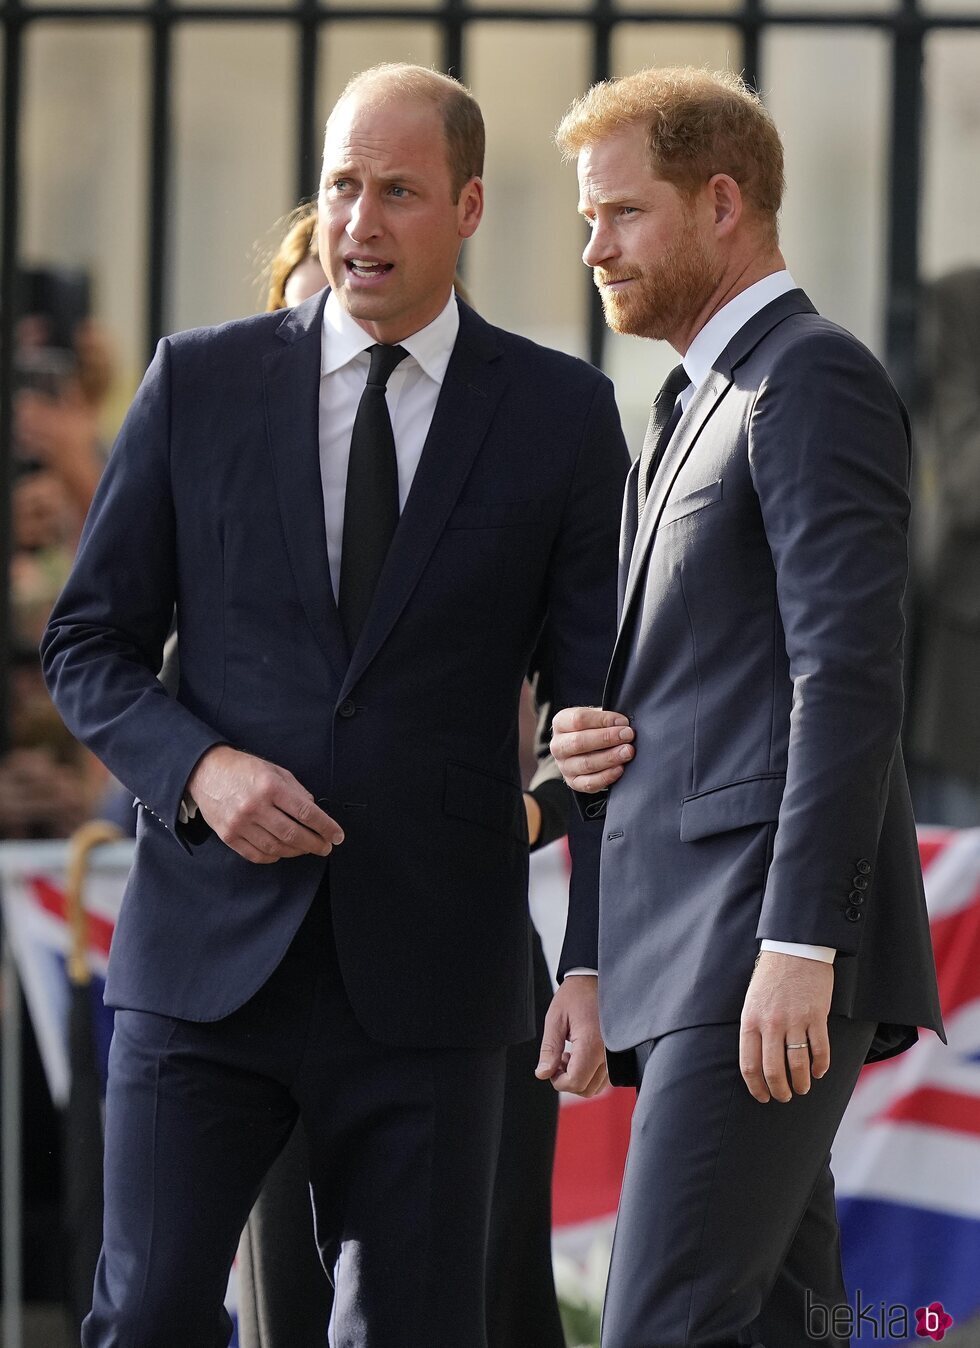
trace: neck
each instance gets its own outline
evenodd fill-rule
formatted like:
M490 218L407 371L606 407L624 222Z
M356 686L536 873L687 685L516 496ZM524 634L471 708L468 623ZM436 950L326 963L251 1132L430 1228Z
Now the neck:
M670 345L683 357L698 334L710 320L717 313L740 294L759 281L785 268L785 261L778 247L774 246L760 253L756 253L746 258L733 259L707 301L682 331L669 338Z

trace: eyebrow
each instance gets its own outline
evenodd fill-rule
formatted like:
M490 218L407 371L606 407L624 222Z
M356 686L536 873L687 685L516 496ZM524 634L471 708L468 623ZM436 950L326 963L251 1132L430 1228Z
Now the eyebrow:
M400 183L416 183L422 181L418 173L412 170L395 170L381 175L377 175L377 180L383 184ZM333 179L352 177L357 178L363 176L356 167L351 164L342 163L338 165L327 166L324 172L324 180L329 181Z
M605 196L599 192L599 196L591 196L588 204L580 200L577 207L578 213L584 216L592 209L599 206L617 206L633 201L635 194L629 193Z

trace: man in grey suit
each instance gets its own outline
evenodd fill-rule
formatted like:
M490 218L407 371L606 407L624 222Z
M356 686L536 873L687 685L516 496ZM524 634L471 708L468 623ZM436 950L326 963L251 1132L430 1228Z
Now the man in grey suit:
M776 236L784 173L779 135L760 102L735 75L667 68L596 86L570 109L557 133L560 147L578 162L580 209L592 230L586 253L613 329L669 342L683 358L655 403L645 444L627 483L620 563L620 627L601 708L569 708L554 718L553 754L602 834L598 1002L613 1078L640 1086L603 1320L603 1348L665 1348L670 1345L847 1343L846 1313L829 1153L862 1063L912 1044L919 1024L942 1031L914 827L901 751L903 620L910 446L906 413L883 369L854 337L821 317L787 273Z

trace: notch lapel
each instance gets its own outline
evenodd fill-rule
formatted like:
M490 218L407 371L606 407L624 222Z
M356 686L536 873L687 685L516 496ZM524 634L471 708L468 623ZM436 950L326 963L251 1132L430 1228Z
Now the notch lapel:
M657 470L638 523L631 555L627 560L625 591L621 606L619 628L604 687L602 705L607 708L615 704L621 674L628 654L637 602L659 519L674 481L710 416L730 385L729 376L713 371L696 392L678 424ZM623 567L621 561L620 584L623 585Z
M623 612L629 570L638 527L638 477L642 457L638 455L631 465L626 481L623 505L619 553L618 592L617 614L620 618Z
M498 343L491 327L460 303L460 328L416 473L340 694L344 698L377 654L408 601L440 537L482 445L506 383Z
M321 359L320 334L325 293L289 311L277 333L284 345L263 358L263 375L268 435L284 538L300 600L314 634L340 683L347 667L347 646L331 586L319 459L319 383Z
M660 464L654 476L639 522L631 556L624 600L624 617L634 598L661 515L674 482L705 424L730 386L729 376L713 369L694 394L665 450Z

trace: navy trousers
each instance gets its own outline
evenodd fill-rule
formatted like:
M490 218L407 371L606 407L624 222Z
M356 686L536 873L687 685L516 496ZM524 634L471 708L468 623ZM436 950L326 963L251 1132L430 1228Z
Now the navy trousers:
M106 1124L105 1228L92 1309L82 1328L82 1348L226 1348L232 1328L222 1300L240 1233L269 1168L299 1120L308 1138L317 1240L324 1267L336 1274L333 1348L486 1348L484 1278L491 1187L499 1134L506 1051L401 1049L373 1042L357 1024L342 985L324 886L276 972L242 1008L217 1023L199 1024L141 1012L118 1010L110 1058Z
M560 1098L549 1083L534 1078L542 1033L553 990L539 935L532 933L532 960L535 983L536 1037L507 1049L501 1140L492 1199L487 1266L487 1348L564 1348L565 1343L553 1277L551 1241L551 1184ZM238 1257L239 1340L243 1348L326 1348L334 1291L320 1264L314 1239L309 1183L310 1165L305 1135L300 1127L293 1135L272 1167L242 1235Z

